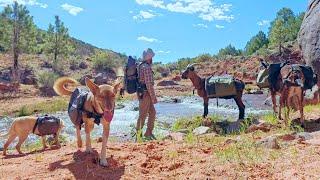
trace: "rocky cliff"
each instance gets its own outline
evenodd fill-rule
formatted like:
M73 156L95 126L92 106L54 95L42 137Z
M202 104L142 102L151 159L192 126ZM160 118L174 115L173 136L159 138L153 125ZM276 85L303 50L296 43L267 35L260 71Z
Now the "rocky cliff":
M301 27L298 38L299 46L302 52L303 57L307 64L312 66L317 73L318 74L320 74L320 0L310 0L309 2L308 9Z

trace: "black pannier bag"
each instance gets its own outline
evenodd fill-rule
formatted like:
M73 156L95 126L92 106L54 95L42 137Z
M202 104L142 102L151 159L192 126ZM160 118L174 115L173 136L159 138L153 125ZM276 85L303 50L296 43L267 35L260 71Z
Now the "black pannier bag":
M81 127L82 122L83 124L82 115L82 109L87 98L87 96L89 92L89 90L85 88L76 88L74 92L72 93L68 108L68 112L70 119L75 126L79 126Z
M53 116L49 116L45 115L47 116L38 117L38 118L33 131L33 133L37 126L38 128L39 134L36 134L40 136L51 135L56 135L61 125L61 121L60 119Z
M305 78L304 87L304 89L312 89L312 88L316 83L317 85L317 75L315 75L311 67L309 66L303 65L299 65L300 68Z

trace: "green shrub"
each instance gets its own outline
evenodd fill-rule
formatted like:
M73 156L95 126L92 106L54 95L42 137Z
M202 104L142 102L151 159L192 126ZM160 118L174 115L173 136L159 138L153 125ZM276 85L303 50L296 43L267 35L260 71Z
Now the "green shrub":
M159 72L155 72L154 77L155 80L159 80L163 77L162 76Z
M28 116L32 114L32 110L31 112L29 108L26 107L28 106L22 106L19 110L17 116L19 117Z
M189 119L191 118L183 118L179 119L173 124L172 129L173 131L177 131L183 129L190 129L188 130L192 131L196 128L200 126L201 126L202 122L202 117L199 116L197 117Z
M124 62L124 59L122 59L118 56L115 54L102 51L97 51L91 58L93 62L94 68L97 70L108 70L113 69L119 66L119 63L121 66Z
M38 76L39 82L41 87L53 87L55 81L59 76L59 75L53 72L42 72L44 73L40 73Z
M50 102L44 101L46 102L41 102L34 104L26 106L22 106L16 114L17 117L27 116L31 115L35 112L43 114L59 112L60 111L66 111L68 106L68 99L62 98L59 98L61 97L55 99L48 101Z

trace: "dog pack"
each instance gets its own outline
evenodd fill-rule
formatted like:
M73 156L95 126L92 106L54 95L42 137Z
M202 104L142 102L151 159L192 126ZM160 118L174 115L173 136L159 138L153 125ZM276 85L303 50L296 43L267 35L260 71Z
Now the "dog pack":
M45 115L47 116L38 117L35 125L33 129L33 133L34 133L36 128L38 127L39 134L36 134L40 136L49 135L54 135L58 132L61 122L61 120L60 119L53 116L49 116Z
M80 129L83 122L82 116L85 112L89 118L94 118L94 122L98 125L100 124L100 120L102 117L102 115L98 114L95 112L90 112L84 109L84 104L87 98L89 91L87 88L76 88L74 92L72 93L68 108L68 113L71 120L75 126L80 126Z

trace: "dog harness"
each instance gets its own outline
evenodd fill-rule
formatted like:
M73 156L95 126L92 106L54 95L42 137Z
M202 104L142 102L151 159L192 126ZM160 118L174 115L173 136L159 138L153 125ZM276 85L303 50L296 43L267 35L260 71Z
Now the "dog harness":
M68 108L68 113L71 120L75 126L79 126L80 128L83 123L82 115L84 114L89 118L90 118L94 119L94 122L98 125L100 124L101 118L103 118L110 122L112 122L111 121L113 117L114 111L108 112L105 111L103 114L98 113L95 109L93 105L92 106L92 110L94 111L90 111L84 108L84 105L87 99L88 93L89 95L89 90L85 88L76 88L71 97Z
M40 136L49 135L56 135L60 127L61 121L60 119L53 116L50 116L46 115L44 116L38 117L35 124L32 132L35 134L35 131L38 126L38 132L36 135Z

